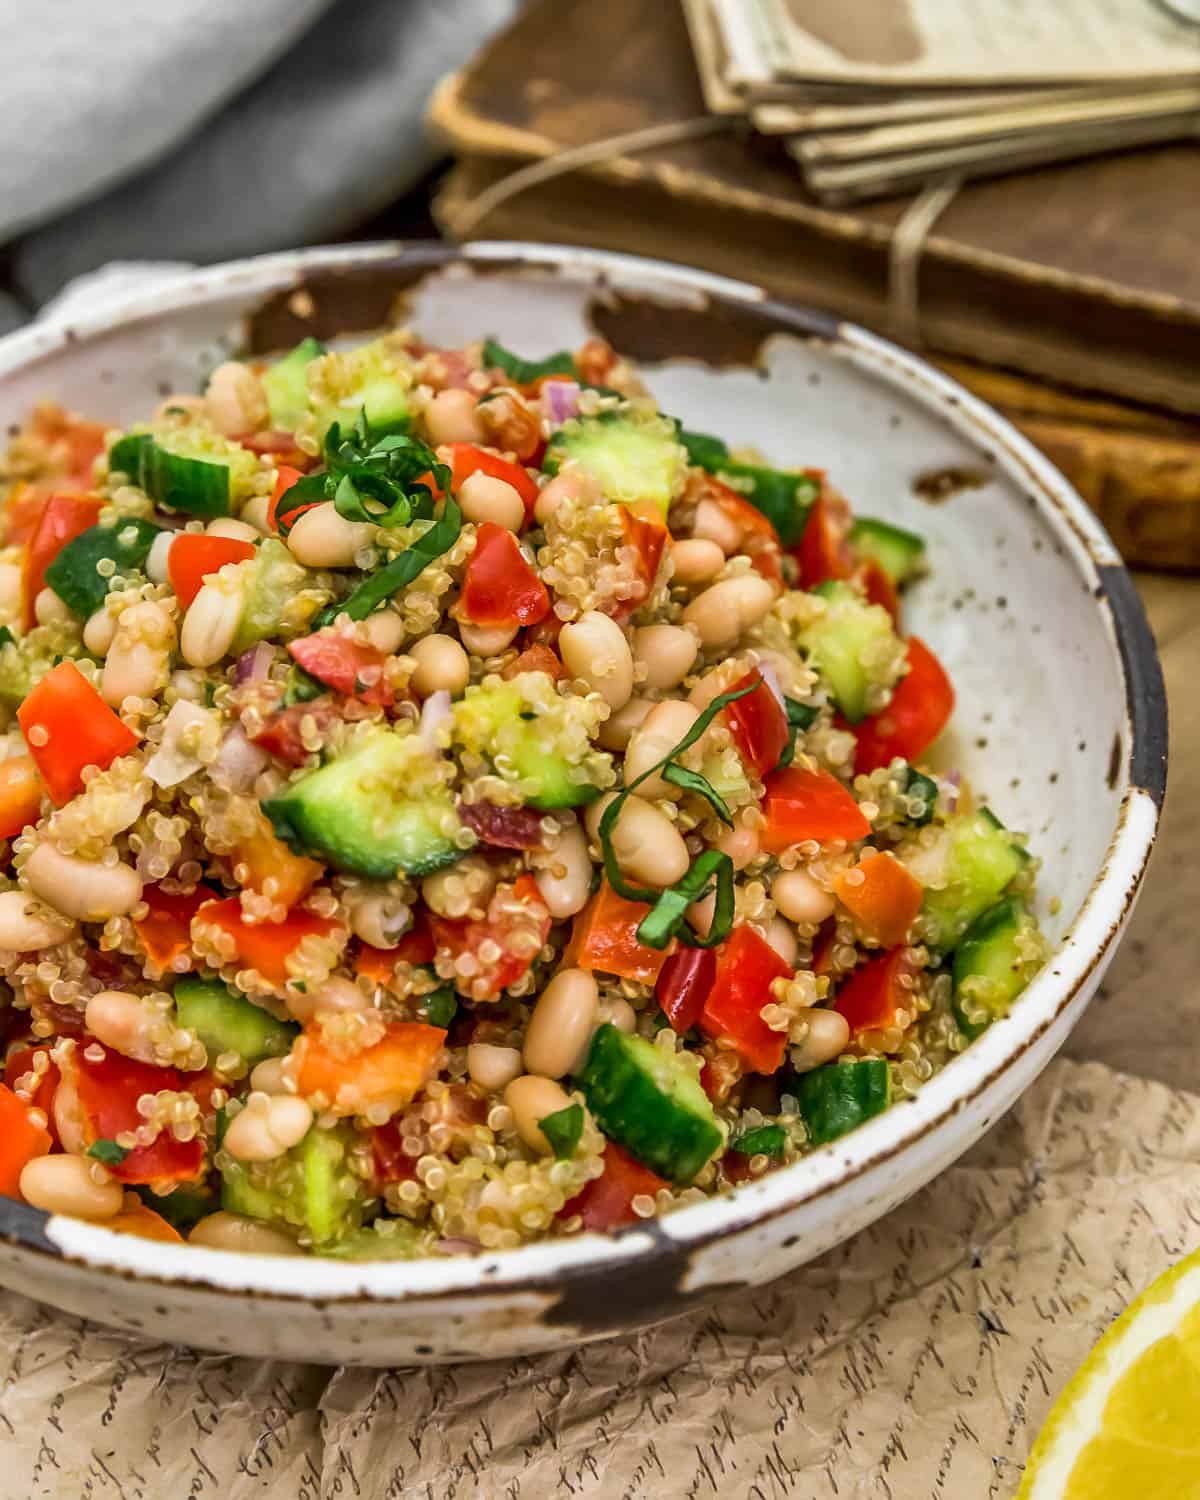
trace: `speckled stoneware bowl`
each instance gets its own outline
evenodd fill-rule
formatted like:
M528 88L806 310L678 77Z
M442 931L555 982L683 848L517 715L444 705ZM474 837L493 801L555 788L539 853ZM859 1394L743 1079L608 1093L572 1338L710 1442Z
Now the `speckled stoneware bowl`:
M911 592L905 617L945 660L958 690L958 711L941 759L962 767L1010 826L1027 831L1044 864L1040 887L1053 955L1011 1013L909 1101L788 1169L655 1223L502 1253L411 1263L359 1264L254 1256L151 1243L0 1199L0 1282L59 1307L158 1338L250 1354L378 1364L464 1360L559 1348L663 1319L730 1289L767 1281L813 1258L888 1211L956 1158L1019 1096L1058 1049L1094 992L1131 910L1155 836L1165 777L1166 711L1155 649L1131 582L1106 535L1060 475L1001 418L918 358L828 316L773 304L760 289L663 263L554 247L491 243L461 250L383 245L286 254L198 272L166 288L112 302L62 328L25 331L0 343L0 417L14 423L37 398L52 398L118 424L143 416L166 391L193 388L230 349L280 350L309 332L325 337L374 329L398 309L423 337L448 346L489 333L534 356L600 333L641 363L661 404L689 426L759 446L773 462L824 467L861 510L893 519L928 536L932 575Z

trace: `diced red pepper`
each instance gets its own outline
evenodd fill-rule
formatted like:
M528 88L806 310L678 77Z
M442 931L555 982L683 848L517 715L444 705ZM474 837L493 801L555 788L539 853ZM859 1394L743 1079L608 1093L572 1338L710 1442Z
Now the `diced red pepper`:
M853 1037L869 1031L883 1030L895 1024L897 1011L902 1009L911 1011L913 1007L912 989L906 982L916 973L908 957L907 948L897 948L871 959L851 973L838 990L833 1007L847 1020Z
M381 649L338 633L334 626L292 641L287 646L290 655L309 674L335 691L368 704L390 706L394 701L393 689L382 668L389 657Z
M19 1181L22 1169L31 1159L49 1153L52 1143L50 1132L30 1119L30 1107L24 1103L6 1085L0 1085L0 1196L19 1198Z
M34 606L37 595L45 585L45 570L68 543L97 523L102 506L101 500L93 495L58 493L51 495L42 511L35 530L27 545L24 561L22 589L24 630L32 628L36 622Z
M191 893L168 892L159 885L151 884L143 887L142 898L150 909L144 918L134 919L133 925L148 956L159 968L166 969L174 958L188 951L191 943L190 932L191 921L202 905L217 898L211 887L197 885Z
M255 549L252 543L240 539L187 532L176 535L168 553L168 576L184 611L191 605L207 577L229 563L238 563L254 558Z
M873 558L867 558L858 569L868 603L879 605L886 609L894 622L899 622L900 612L900 602L898 592L891 578L879 562Z
M713 986L717 970L717 959L715 950L681 945L665 959L655 984L655 994L659 1005L677 1034L682 1035L698 1024L705 1001Z
M317 734L322 737L337 723L341 722L343 716L331 699L323 697L291 705L270 715L252 737L253 742L293 767L303 765L312 753L306 745L300 727L307 718L315 726Z
M18 1082L27 1075L35 1071L34 1062L39 1055L45 1057L47 1065L45 1071L40 1073L37 1087L28 1102L46 1115L50 1132L54 1135L52 1110L54 1097L60 1078L59 1068L49 1059L47 1046L27 1046L16 1049L9 1053L4 1063L3 1082L10 1089L15 1090Z
M244 920L239 898L235 896L223 900L206 902L197 912L193 925L216 926L234 939L238 958L270 982L282 986L290 977L288 961L303 939L311 935L325 937L338 930L339 923L305 910L290 910L283 922L248 923Z
M723 711L723 718L729 728L739 753L745 764L761 778L777 766L788 741L788 725L786 713L776 694L763 680L758 670L754 669L732 684L729 691L737 691L757 683L754 691L728 705Z
M289 465L280 465L277 469L276 481L268 507L267 518L268 524L273 531L278 532L280 528L279 515L280 504L287 492L304 476L301 470ZM324 502L317 500L289 511L285 505L284 509L289 529L299 515Z
M374 1127L370 1132L373 1189L378 1193L387 1185L417 1179L416 1164L417 1158L408 1155L402 1148L402 1133L399 1124L393 1119L381 1126Z
M138 1108L138 1099L164 1091L187 1092L188 1078L173 1068L159 1068L125 1057L108 1048L101 1060L92 1060L86 1055L94 1044L83 1040L74 1052L71 1066L83 1116L85 1138L89 1145L100 1139L115 1141L118 1135L134 1132L146 1123ZM108 1169L120 1182L133 1183L192 1180L200 1175L204 1152L201 1135L181 1142L166 1128L147 1145L133 1147L122 1161Z
M526 523L532 515L538 492L537 484L524 467L476 445L465 443L456 443L449 445L452 490L456 493L468 477L478 472L503 480L514 487L526 505Z
M865 838L870 832L870 824L849 791L829 771L788 767L771 774L766 780L762 810L767 822L759 834L761 847L769 853L779 853L796 843L811 840L821 843L840 838L852 842Z
M823 581L849 578L853 571L854 561L848 538L850 523L849 508L844 498L825 488L812 505L799 543L793 551L798 560L801 588L812 589Z
M887 949L901 944L922 906L923 886L892 853L884 852L862 860L851 869L842 871L834 880L834 893L855 918L865 934Z
M670 537L656 506L647 505L645 513L640 513L633 507L621 506L620 516L625 546L633 549L636 554L635 570L641 587L637 593L621 601L611 614L619 623L629 618L647 598L658 572L664 548Z
M527 562L513 533L495 523L485 522L478 527L475 549L465 567L459 607L465 620L480 626L535 625L551 611L549 594L532 566Z
M854 728L856 742L855 769L861 773L867 773L889 764L897 756L913 762L940 736L953 710L956 697L950 680L938 659L920 639L909 637L907 656L909 671L897 684L890 703L878 714L866 718Z
M580 1193L563 1205L558 1217L564 1219L581 1216L583 1230L602 1232L639 1221L639 1216L632 1207L633 1198L641 1196L654 1200L658 1191L671 1185L636 1160L619 1146L609 1140L604 1147L604 1171L600 1177L590 1180Z
M506 452L512 452L521 463L538 467L545 451L545 442L542 431L540 414L508 392L503 391L479 402L476 411L477 417L494 446Z
M516 930L527 931L527 918L536 913L539 947L546 942L552 921L533 876L521 875L514 883L497 886L484 919L450 919L430 914L429 923L437 948L456 956L469 952L479 961L468 991L476 999L494 999L528 971L538 952L514 952L508 943ZM485 944L499 947L499 957L487 960L480 955ZM515 909L521 912L521 922L514 921Z
M458 805L459 819L476 834L481 843L499 848L524 849L540 847L546 840L542 827L543 815L532 808L501 806L483 800Z
M53 403L46 402L37 406L29 425L30 434L49 450L52 468L58 479L82 490L92 485L95 461L105 449L108 428L105 424L80 418Z
M411 1101L434 1073L447 1031L419 1022L391 1022L379 1041L347 1057L329 1045L318 1030L307 1030L295 1041L292 1056L296 1064L297 1087L301 1096L324 1095L335 1115L365 1114L374 1103L399 1109Z
M183 1236L159 1214L143 1203L138 1202L129 1207L124 1208L116 1215L103 1221L103 1227L111 1232L130 1235L158 1242L184 1244Z
M13 485L3 506L2 516L4 541L8 545L18 545L27 543L36 531L49 498L46 486L19 480Z
M575 920L571 938L563 960L564 964L615 975L647 984L654 984L667 959L669 950L660 951L641 944L636 937L637 928L651 909L647 904L627 901L611 889L606 880L602 880L599 890Z
M748 925L738 925L717 952L717 975L703 1007L698 1025L709 1036L731 1042L745 1068L765 1074L774 1073L783 1062L787 1044L787 1033L770 1029L760 1015L763 1008L772 1002L771 984L775 979L791 977L792 971L771 945Z
M508 680L527 672L544 672L557 682L561 678L565 670L559 656L546 644L536 642L525 647L518 656L501 670L501 677Z
M270 896L275 904L290 907L300 901L323 874L323 866L310 858L295 853L279 839L265 815L256 810L252 830L240 835L230 855L237 880L242 887L260 894L267 894L267 881L271 882Z
M83 772L89 765L104 770L117 758L135 748L138 737L127 727L70 659L52 668L30 692L16 712L20 726L51 800L60 806L71 800L83 787Z
M30 824L37 822L44 788L32 756L13 757L0 763L0 838L13 838Z

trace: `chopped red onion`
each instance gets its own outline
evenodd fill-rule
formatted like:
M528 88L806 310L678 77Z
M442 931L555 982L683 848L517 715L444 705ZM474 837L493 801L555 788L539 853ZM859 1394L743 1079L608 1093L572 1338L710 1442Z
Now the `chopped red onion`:
M770 663L759 663L758 670L764 683L776 698L780 707L786 709L785 698L775 666Z
M476 1253L482 1249L481 1243L476 1240L463 1237L447 1237L436 1241L434 1248L439 1253L450 1255L466 1253Z
M253 647L242 653L237 662L235 669L235 681L239 686L250 681L262 681L266 679L274 656L274 648L264 642L260 642Z
M554 379L545 382L542 388L543 403L548 417L552 422L563 423L577 414L580 389L578 383L568 380Z
M951 770L939 778L948 814L953 814L956 810L960 793L962 777L960 770Z
M541 847L546 842L542 829L542 814L531 808L499 806L482 800L459 803L458 810L461 821L476 834L481 843L501 848L522 849Z
M249 740L240 725L235 725L225 737L210 771L215 781L231 790L238 791L247 791L270 762L269 754Z

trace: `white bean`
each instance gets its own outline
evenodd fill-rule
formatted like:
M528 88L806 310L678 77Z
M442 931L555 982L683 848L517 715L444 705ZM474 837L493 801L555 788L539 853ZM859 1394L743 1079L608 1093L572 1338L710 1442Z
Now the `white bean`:
M230 587L217 575L202 585L184 618L180 642L181 653L189 665L202 668L214 665L227 654L237 633L245 603L246 591L244 583Z
M224 1135L223 1148L238 1160L263 1162L276 1159L302 1140L312 1124L313 1112L309 1104L297 1095L267 1095L251 1094L245 1106L231 1121Z
M257 528L245 520L224 516L213 520L206 526L206 533L211 536L245 541L253 544L260 539L260 533Z
M789 924L779 917L775 917L766 925L764 936L768 943L789 967L794 968L798 954L798 939Z
M37 901L24 891L14 889L0 892L0 951L30 953L62 943L75 936L77 923L67 920L56 911Z
M362 627L370 644L386 654L392 654L397 651L404 638L406 632L404 622L394 610L385 608L376 611L363 622Z
M45 626L57 623L65 623L73 619L73 612L52 588L46 587L38 592L34 602L34 613L38 625Z
M69 1072L62 1072L54 1092L52 1108L53 1123L63 1150L81 1156L86 1155L85 1118L83 1108L73 1080Z
M713 584L693 600L683 611L683 622L695 628L705 646L711 649L733 645L744 632L761 621L770 610L776 597L775 585L757 574L748 573Z
M285 1068L288 1059L270 1056L257 1064L250 1073L250 1085L252 1090L270 1095L290 1094L294 1091L289 1088Z
M568 464L542 488L535 503L534 514L536 521L544 526L566 499L576 504L591 505L598 504L602 498L600 486L590 473L573 464Z
M358 554L371 545L377 533L377 527L371 523L350 521L339 515L332 502L326 502L300 515L288 534L287 545L295 560L309 568L340 568L354 566Z
M22 1197L33 1206L51 1213L68 1215L86 1220L101 1221L115 1216L123 1206L124 1192L120 1183L113 1180L99 1163L77 1155L56 1154L36 1157L25 1165L20 1173L19 1188Z
M637 1014L632 1005L622 997L613 997L606 1000L602 1000L598 1008L596 1017L597 1025L607 1023L614 1025L617 1029L627 1035L632 1035L637 1028Z
M220 433L230 437L258 431L266 427L269 420L269 409L261 378L243 362L227 360L213 371L206 390L205 403L210 420Z
M425 877L421 883L421 895L427 907L439 916L454 919L485 909L498 883L498 873L485 857L479 854L470 854L453 865Z
M162 530L154 539L147 555L145 569L147 577L156 584L165 584L169 578L169 552L179 533L174 531Z
M675 884L688 871L690 859L684 839L670 819L656 807L634 794L626 797L611 834L612 847L621 870L633 880L660 889ZM590 806L587 815L589 832L596 840L602 814L613 798L612 793Z
M368 888L352 898L347 894L350 928L356 936L371 946L383 949L395 947L412 925L411 908L401 897L382 889Z
M728 516L718 503L707 498L699 502L696 508L692 534L694 538L711 541L721 548L724 555L729 556L739 551L743 540L743 529L738 523Z
M757 858L760 852L759 836L756 830L739 820L732 829L724 830L717 842L716 848L730 857L736 870L740 871Z
M284 1233L256 1220L224 1211L217 1211L199 1220L188 1236L188 1244L219 1250L276 1255L299 1255L304 1253L296 1243Z
M726 555L715 542L705 539L695 538L676 541L672 546L670 555L673 563L673 577L675 581L689 586L710 581L720 573L726 562Z
M302 991L289 986L285 994L285 1002L290 1013L303 1024L323 1012L354 1013L370 1008L370 998L355 982L344 976L335 975Z
M505 480L478 471L467 477L459 487L458 496L463 515L467 520L479 524L490 522L518 534L525 521L525 504L516 488Z
M490 1092L503 1090L515 1079L523 1074L524 1068L521 1052L515 1048L484 1043L470 1043L467 1048L466 1058L468 1075L478 1086Z
M161 1065L162 1059L157 1055L154 1037L162 1022L161 1012L149 1006L135 995L123 991L103 990L92 996L87 1002L85 1017L87 1029L103 1044L124 1056L146 1063Z
M688 703L670 699L655 706L631 738L625 755L624 768L625 785L632 785L641 775L666 757L691 729L699 717L699 712ZM666 797L678 798L680 790L664 780L661 773L656 773L637 785L637 795L650 800Z
M434 446L462 442L478 444L486 440L487 434L477 412L478 399L472 391L460 389L451 389L437 393L424 408L423 416L429 440Z
M92 656L103 658L111 646L116 632L116 620L105 607L102 606L89 617L84 626L82 636L84 646Z
M135 869L121 862L109 864L64 854L53 843L43 842L36 847L24 866L24 875L35 895L66 917L82 922L98 922L125 915L141 900L142 882Z
M101 682L101 696L116 709L129 697L152 698L160 692L167 679L171 654L176 638L176 627L172 616L161 603L145 601L125 609L119 617L113 639L107 652Z
M439 690L449 691L452 697L460 695L470 681L470 666L467 654L459 642L444 634L431 634L412 644L408 654L418 663L410 679L410 687L423 700Z
M541 1120L570 1106L571 1100L560 1085L550 1079L527 1074L516 1079L507 1086L504 1093L504 1102L512 1112L516 1128L525 1144L540 1155L551 1155L554 1150L540 1128Z
M609 718L600 725L596 737L602 748L617 752L625 751L635 730L645 719L656 705L649 699L634 697L624 707L611 714Z
M551 915L557 921L564 920L580 912L589 900L592 864L584 831L578 824L572 824L563 829L552 848L530 850L528 856L539 892Z
M842 1053L849 1042L850 1028L845 1018L837 1011L814 1007L807 1014L808 1031L803 1042L789 1049L793 1068L799 1072L808 1071L834 1059Z
M559 637L559 647L563 662L571 676L583 680L591 690L599 693L614 711L623 707L632 695L634 678L632 653L624 633L614 620L599 611L592 610L586 612L579 620L563 627Z
M260 535L272 535L273 531L269 520L271 495L253 495L245 501L241 508L239 516L242 521L253 528Z
M663 690L677 686L692 668L699 650L699 642L691 631L667 623L638 628L634 631L633 650L635 664L642 669L641 680L647 688Z
M536 1003L526 1031L523 1050L525 1066L530 1073L556 1079L578 1070L586 1056L594 1026L599 997L598 985L591 973L575 968L560 970L548 984Z
M834 897L827 892L803 869L780 872L771 884L771 898L780 913L794 923L818 925L831 916L835 908Z
M459 632L462 643L471 654L481 658L487 658L495 656L506 650L516 636L518 630L517 626L499 626L491 627L474 625L468 622L459 622Z

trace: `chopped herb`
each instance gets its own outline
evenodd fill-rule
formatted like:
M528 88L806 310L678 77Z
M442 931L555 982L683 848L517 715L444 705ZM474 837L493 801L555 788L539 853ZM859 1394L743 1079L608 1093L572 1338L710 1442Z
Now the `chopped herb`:
M679 429L679 440L688 452L689 462L728 482L773 524L784 547L790 547L798 543L803 532L809 510L819 491L819 484L812 476L737 461L729 457L727 445L718 437Z
M55 557L45 571L45 582L75 614L87 617L100 608L113 583L143 566L152 544L163 529L141 518L127 517L112 526L92 526L70 541ZM113 567L102 575L96 565L108 561Z
M556 1159L565 1160L571 1158L577 1148L583 1132L584 1114L582 1105L577 1102L565 1108L542 1118L538 1124L553 1150Z
M381 568L373 572L343 601L326 607L315 619L313 628L319 628L334 621L343 612L355 620L363 620L384 604L397 592L413 581L429 564L448 550L459 537L463 517L457 503L448 495L444 503L443 515L413 546Z
M819 709L814 705L803 704L786 696L784 701L788 725L788 738L777 768L783 768L791 765L794 758L799 734L809 729L818 717Z
M424 1020L430 1025L446 1030L454 1020L458 1010L458 1002L454 992L449 986L444 986L423 997L420 1008Z
M732 816L726 803L704 776L672 762L663 769L663 779L679 787L702 797L726 826L733 827Z
M114 1140L99 1138L88 1149L87 1154L108 1166L115 1166L121 1164L129 1154L128 1149L120 1146Z
M211 707L215 706L216 685L210 681L206 681L203 686L205 701L206 706Z
M492 339L487 339L484 343L482 353L483 365L485 369L497 368L503 371L515 385L529 385L546 376L557 375L577 380L579 373L572 356L566 351L559 351L539 361L528 361L514 354Z
M785 1128L779 1125L767 1125L746 1132L731 1143L730 1149L742 1155L749 1157L760 1155L776 1158L783 1156L787 1138Z
M9 644L16 644L16 638L10 628L6 625L0 627L0 647Z

